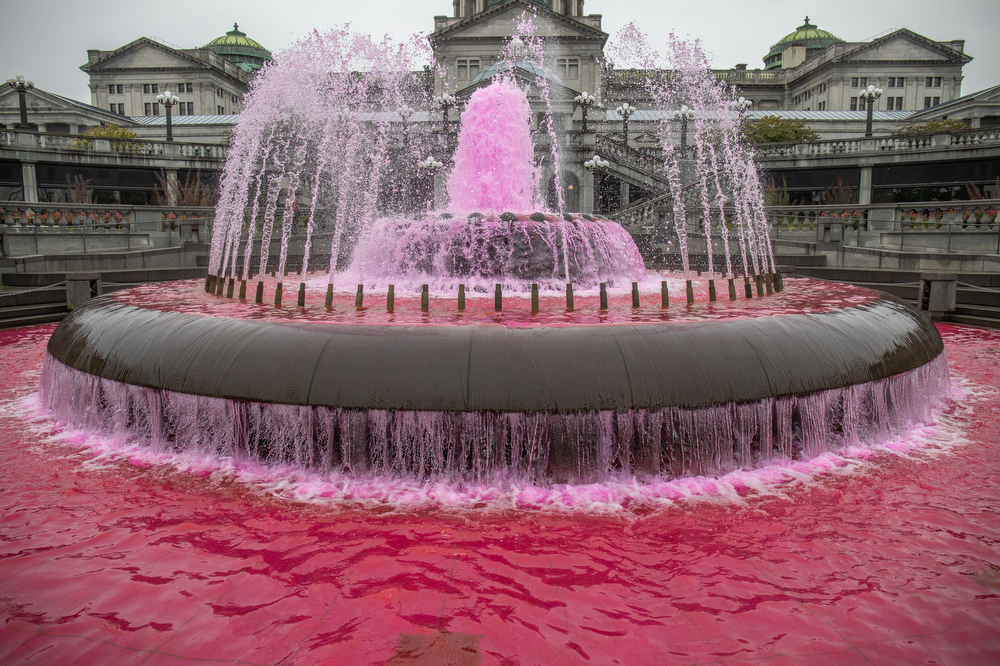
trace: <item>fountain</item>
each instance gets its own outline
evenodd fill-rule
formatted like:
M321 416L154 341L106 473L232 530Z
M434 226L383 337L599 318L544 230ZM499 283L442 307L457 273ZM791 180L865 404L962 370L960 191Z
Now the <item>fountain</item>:
M410 127L430 117L405 105L412 53L373 44L348 33L312 37L264 73L239 124L217 213L206 293L189 284L170 290L142 290L95 300L63 321L49 342L41 389L43 401L62 421L167 449L191 449L271 464L289 463L334 474L377 475L477 483L585 483L616 476L643 480L725 472L781 459L810 457L851 442L881 440L929 418L932 400L947 391L948 371L936 329L902 303L865 289L797 284L763 300L717 302L688 266L682 179L693 163L677 153L669 122L663 130L683 272L679 277L647 272L632 237L612 219L540 206L542 169L535 164L526 96L513 77L498 76L469 97L447 190L452 203L443 211L414 212L414 202L438 185L413 172L419 154L441 138ZM702 97L695 109L694 170L707 216L709 183L722 198L718 164L726 163L737 200L740 254L747 279L775 273L751 160L728 140L714 153ZM307 204L297 306L290 309L281 296L300 202ZM267 279L275 223L281 225L275 277ZM669 304L669 288L687 289L687 307ZM320 100L303 94L324 80L332 91ZM312 250L321 237L331 244L328 257ZM725 279L734 280L727 236ZM257 276L256 297L244 298L252 277Z

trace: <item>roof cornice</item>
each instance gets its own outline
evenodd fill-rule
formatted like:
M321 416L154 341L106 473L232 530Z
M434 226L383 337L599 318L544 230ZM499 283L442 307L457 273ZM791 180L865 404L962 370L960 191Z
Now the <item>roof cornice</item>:
M606 41L609 35L601 30L596 29L580 20L555 12L547 7L528 3L523 0L510 0L506 2L493 6L478 14L431 33L428 38L432 43L447 38L452 34L471 26L485 21L501 13L514 6L520 6L527 12L545 17L582 32L590 33L590 39L599 39ZM587 38L580 35L577 39Z

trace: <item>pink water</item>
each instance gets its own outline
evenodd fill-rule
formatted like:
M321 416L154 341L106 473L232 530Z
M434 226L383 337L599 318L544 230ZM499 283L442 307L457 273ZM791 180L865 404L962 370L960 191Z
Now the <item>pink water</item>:
M451 210L460 211L499 212L510 211L520 212L533 210L532 194L535 179L534 166L534 147L529 130L530 110L526 96L512 81L496 81L488 86L476 90L469 99L461 116L462 126L454 159L455 167L448 181L448 191Z
M664 503L603 501L594 487L587 505L524 509L411 502L404 493L366 502L310 497L292 475L256 480L193 460L153 461L79 433L67 433L32 410L49 326L0 333L0 615L0 662L7 664L463 664L664 663L819 664L994 664L1000 660L1000 481L1000 333L943 325L941 329L958 392L956 401L938 413L936 424L875 450L844 452L813 465L761 471L741 485L703 479L698 488Z

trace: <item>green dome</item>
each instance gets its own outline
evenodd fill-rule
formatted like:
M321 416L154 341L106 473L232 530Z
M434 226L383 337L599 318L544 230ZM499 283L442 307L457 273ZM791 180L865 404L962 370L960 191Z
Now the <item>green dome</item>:
M238 30L238 24L234 23L234 29L223 36L215 39L204 46L234 63L246 71L251 72L258 70L268 61L272 60L270 51L254 40L247 37L245 33Z
M810 23L807 15L803 25L798 27L795 31L787 35L773 45L764 60L766 69L777 68L781 66L781 54L789 47L793 45L802 45L806 47L807 57L826 48L831 44L844 41L831 33L820 29L815 25Z

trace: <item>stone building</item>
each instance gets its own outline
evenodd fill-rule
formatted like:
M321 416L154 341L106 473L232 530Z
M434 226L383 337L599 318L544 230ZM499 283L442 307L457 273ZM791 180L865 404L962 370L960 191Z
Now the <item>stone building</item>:
M254 40L247 38L234 23L234 30L200 48L182 49L144 36L114 51L89 50L87 63L80 68L90 76L91 104L122 116L159 116L165 114L156 98L158 94L169 91L181 100L173 110L175 116L231 115L242 111L242 98L255 71L271 58L270 52Z
M775 109L829 111L864 110L864 101L857 94L869 84L884 89L883 97L876 101L876 109L888 111L921 110L961 97L962 67L973 59L964 53L964 40L935 41L907 29L895 30L866 42L846 42L810 23L807 16L804 24L778 41L764 58L765 69L747 70L742 65L732 70L718 70L715 74L737 86L743 95L755 102L755 108L762 110Z

